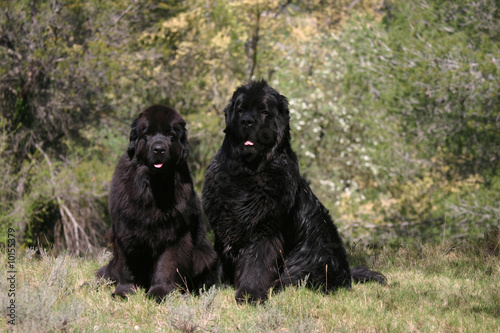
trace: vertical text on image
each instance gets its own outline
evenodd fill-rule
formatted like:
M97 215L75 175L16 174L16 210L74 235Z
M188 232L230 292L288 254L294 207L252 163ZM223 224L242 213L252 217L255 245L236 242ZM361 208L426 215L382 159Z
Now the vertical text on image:
M16 276L17 272L16 267L16 244L15 229L9 227L8 231L7 242L7 277L8 285L7 296L9 300L6 314L7 318L7 322L12 325L16 325Z

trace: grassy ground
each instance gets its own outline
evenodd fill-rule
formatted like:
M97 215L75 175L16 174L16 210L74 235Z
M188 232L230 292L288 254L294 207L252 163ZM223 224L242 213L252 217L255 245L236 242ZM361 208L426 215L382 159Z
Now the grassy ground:
M107 282L94 279L92 273L109 259L109 253L86 259L65 255L55 258L47 254L36 255L33 250L27 250L16 258L16 325L12 326L4 320L0 322L0 330L25 332L66 331L92 331L111 332L120 331L169 332L173 331L190 332L198 331L205 332L392 332L498 332L500 325L500 267L497 243L481 241L472 243L428 245L403 245L364 252L351 250L352 260L359 263L363 261L386 274L390 283L386 286L374 284L354 285L352 290L341 290L331 295L326 295L300 287L290 288L280 293L271 293L268 303L258 306L235 304L233 288L213 288L199 296L188 296L175 292L160 305L144 297L143 289L126 300L114 300L110 295L113 289ZM0 281L2 305L5 313L10 300L8 296L9 282L3 275ZM3 250L0 261L3 267L7 266L8 255Z

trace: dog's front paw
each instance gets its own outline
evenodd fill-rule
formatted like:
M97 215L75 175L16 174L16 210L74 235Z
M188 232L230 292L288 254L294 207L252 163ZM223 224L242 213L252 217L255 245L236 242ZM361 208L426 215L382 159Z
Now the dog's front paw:
M159 303L164 299L166 295L173 291L176 287L173 285L153 285L149 290L147 294L148 297L153 298Z
M237 290L235 298L237 303L240 304L246 303L255 304L259 304L265 302L267 299L267 293L266 291L256 290L254 289L242 288L241 287Z
M128 294L130 294L134 292L134 284L129 283L121 284L123 283L118 283L116 287L114 292L112 293L112 297L115 298L117 297L126 298Z

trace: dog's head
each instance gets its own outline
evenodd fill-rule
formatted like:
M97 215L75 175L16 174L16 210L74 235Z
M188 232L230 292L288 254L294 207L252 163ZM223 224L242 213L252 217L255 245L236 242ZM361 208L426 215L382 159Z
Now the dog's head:
M233 148L243 156L247 162L258 160L266 155L273 154L275 150L283 144L289 144L290 139L288 102L285 96L281 95L274 89L268 85L266 81L263 80L259 81L252 81L247 84L240 87L235 91L229 104L224 110L225 116L226 127L224 131Z
M167 172L176 166L185 162L189 153L189 147L187 137L186 123L177 111L167 107L159 105L155 105L148 108L135 119L131 126L129 146L127 152L131 160L135 158L138 162L146 165L153 174L159 174Z

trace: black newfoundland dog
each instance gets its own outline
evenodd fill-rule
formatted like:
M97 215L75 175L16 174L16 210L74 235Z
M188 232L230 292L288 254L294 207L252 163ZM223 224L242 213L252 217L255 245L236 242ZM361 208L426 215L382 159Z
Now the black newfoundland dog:
M229 105L224 109L226 125L224 142L206 170L202 199L205 212L215 234L215 248L222 261L224 280L234 285L236 289L236 300L240 302L246 299L254 303L266 300L269 288L275 287L279 288L306 280L308 286L329 292L341 287L350 288L352 279L359 282L373 280L385 284L385 277L381 274L362 267L350 268L343 243L327 209L321 204L299 172L297 157L290 146L289 113L287 99L272 88L264 81L253 81L235 90Z
M124 296L133 291L134 287L144 287L150 297L160 300L168 293L177 288L195 291L204 286L208 286L216 282L216 254L212 246L206 238L206 232L202 217L200 202L195 192L186 160L189 151L187 135L183 118L173 109L158 105L150 107L140 114L131 127L129 148L118 163L112 180L109 198L109 209L112 220L113 256L109 264L98 270L97 276L112 279L116 284L114 295Z

